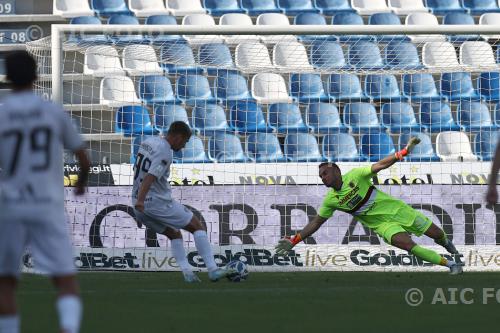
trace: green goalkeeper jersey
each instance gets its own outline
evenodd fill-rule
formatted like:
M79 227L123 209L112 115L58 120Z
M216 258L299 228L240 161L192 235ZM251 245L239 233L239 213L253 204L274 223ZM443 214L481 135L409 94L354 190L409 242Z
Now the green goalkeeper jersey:
M338 191L332 188L326 195L318 214L324 218L330 218L336 209L342 211L352 214L358 220L370 228L376 228L381 224L387 222L397 222L402 225L411 226L416 217L416 211L401 200L394 198L375 188L372 182L372 177L371 166L352 169L342 177L342 188Z

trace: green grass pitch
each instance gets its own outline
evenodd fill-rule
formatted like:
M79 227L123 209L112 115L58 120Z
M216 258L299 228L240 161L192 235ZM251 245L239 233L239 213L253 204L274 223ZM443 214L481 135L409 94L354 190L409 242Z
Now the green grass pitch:
M205 282L194 285L185 284L180 273L150 273L97 272L79 274L85 309L81 333L124 332L250 332L255 333L274 332L364 332L368 333L391 332L443 332L447 333L472 332L498 332L500 305L495 298L488 298L488 304L483 304L483 288L500 288L500 281L497 273L466 273L461 276L450 276L445 273L385 273L351 272L252 273L247 281L240 283L232 283L226 280L215 283L209 282L206 274L199 275ZM18 300L21 308L23 332L57 332L57 323L53 303L55 295L48 280L42 276L24 275L20 285ZM443 288L446 303L453 303L453 288L474 290L465 294L465 301L473 300L474 304L443 304L442 294L435 305L430 304L436 293L436 288ZM422 305L411 308L405 301L405 293L410 288L420 288L425 296ZM455 298L460 303L458 291Z

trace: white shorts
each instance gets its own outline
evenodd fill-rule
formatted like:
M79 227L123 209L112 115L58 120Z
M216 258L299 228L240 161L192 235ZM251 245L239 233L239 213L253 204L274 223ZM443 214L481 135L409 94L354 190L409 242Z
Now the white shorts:
M137 220L156 232L162 235L168 226L175 229L182 229L189 224L193 216L192 212L179 202L173 200L165 205L156 209L146 208L144 213L138 211L134 209Z
M0 216L0 276L9 276L18 277L21 272L21 264L23 256L27 250L33 257L34 269L50 276L62 276L73 275L76 271L73 250L65 223L64 214L40 214L35 218L31 218L11 216L10 217Z

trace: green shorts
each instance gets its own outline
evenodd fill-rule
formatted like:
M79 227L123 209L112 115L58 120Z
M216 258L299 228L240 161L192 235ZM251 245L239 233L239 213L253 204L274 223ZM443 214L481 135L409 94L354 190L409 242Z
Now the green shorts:
M374 231L383 238L386 243L391 244L391 240L394 235L398 233L405 232L416 235L416 236L420 236L426 232L432 224L431 220L423 214L418 211L412 225L408 226L403 225L397 222L386 222L379 225Z

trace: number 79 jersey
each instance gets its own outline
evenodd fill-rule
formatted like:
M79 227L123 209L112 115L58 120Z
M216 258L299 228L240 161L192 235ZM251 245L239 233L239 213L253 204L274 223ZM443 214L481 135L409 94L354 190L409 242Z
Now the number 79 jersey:
M156 207L165 207L163 202L172 200L170 186L168 179L170 172L170 168L173 158L173 151L167 141L163 137L156 136L149 138L142 142L137 154L134 169L134 178L132 194L132 203L136 204L138 193L145 175L150 174L156 177L145 199L145 205L146 209Z

